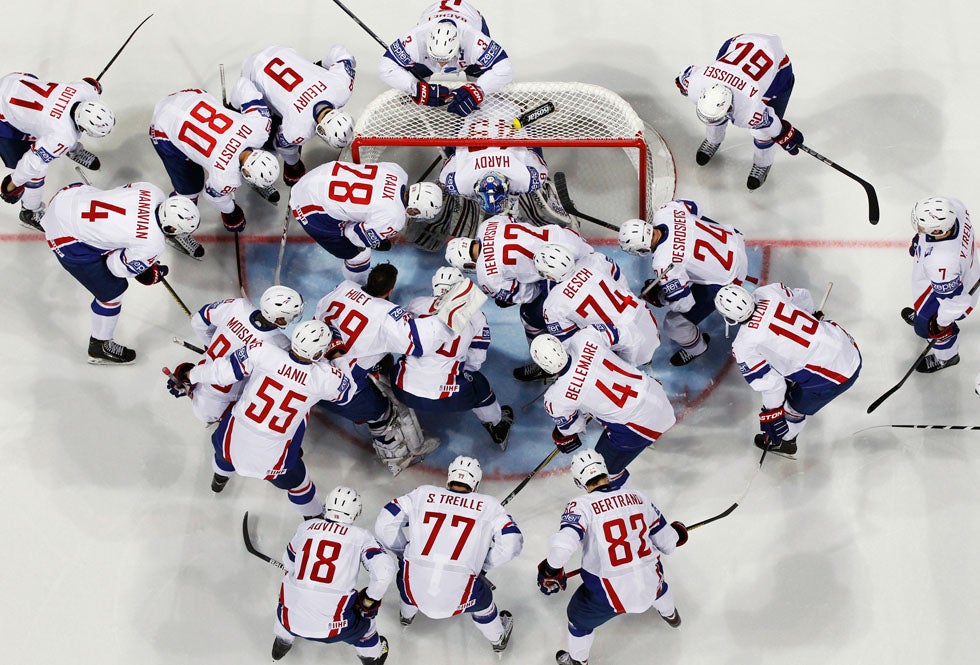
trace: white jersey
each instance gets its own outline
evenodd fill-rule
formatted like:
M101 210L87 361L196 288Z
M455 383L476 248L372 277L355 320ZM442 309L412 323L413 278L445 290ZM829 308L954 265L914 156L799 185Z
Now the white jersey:
M380 512L375 525L375 533L384 545L404 557L402 579L406 595L429 618L443 618L462 613L473 602L470 598L472 584L481 571L489 571L519 556L523 546L523 534L495 497L475 492L462 492L429 485L424 485L388 503Z
M97 101L101 97L92 85L84 81L74 81L67 83L44 82L32 74L15 72L0 78L0 123L4 123L24 134L22 138L33 142L31 148L20 159L11 177L14 182L30 188L41 188L50 163L75 146L81 135L71 115L72 106L84 101Z
M733 91L733 115L732 122L735 126L749 129L757 143L769 144L782 130L782 122L771 107L767 103L770 97L770 89L779 72L791 64L778 35L742 34L726 42L727 47L712 64L705 67L687 67L680 75L681 85L687 89L687 97L695 105L703 91L716 83L721 83Z
M751 319L741 324L732 346L732 353L743 376L753 389L763 393L763 405L767 408L775 408L783 404L786 388L785 379L804 385L843 384L858 370L861 364L861 355L852 337L835 322L828 320L819 321L811 316L814 307L811 295L806 289L789 289L780 282L759 287L753 294L756 301L756 310Z
M282 625L292 633L307 638L333 638L347 627L348 621L343 618L345 608L358 591L358 575L361 565L370 573L370 581L366 589L369 598L382 599L398 571L395 561L367 529L318 518L303 521L287 546L283 560L286 573L281 584L279 616Z
M630 488L611 490L600 488L577 497L568 503L562 516L558 532L551 537L547 560L553 567L563 567L581 545L583 582L597 597L604 597L617 613L643 613L653 604L663 583L663 573L659 554L670 554L676 549L677 533L642 491Z
M498 215L483 221L477 229L475 239L480 242L481 252L476 264L477 281L483 291L494 299L520 304L532 301L539 295L542 278L535 267L533 259L535 252L547 243L558 243L567 247L577 259L585 256L593 251L586 241L574 231L557 225L534 226L516 221L509 215Z
M459 392L459 383L463 371L478 371L485 361L491 338L490 328L485 314L478 310L468 321L464 330L457 336L441 345L435 352L418 357L412 356L402 356L397 362L395 380L397 387L412 395L430 399L444 399ZM430 296L415 299L409 303L408 310L420 318L435 315L437 299Z
M565 280L555 285L544 300L543 312L548 332L565 341L577 330L596 324L602 324L615 339L613 349L629 363L639 366L648 363L660 342L659 330L653 314L642 301L637 301L619 267L604 255L594 252L577 261L574 272Z
M459 148L445 164L440 172L439 179L443 185L447 194L473 199L477 198L474 188L485 175L493 173L506 177L509 181L509 191L512 209L515 209L518 195L539 190L548 176L548 167L539 154L526 148L514 147Z
M381 80L390 86L411 95L415 93L418 79L411 72L415 71L427 79L432 73L450 75L464 73L469 81L477 83L486 95L494 94L513 80L512 64L503 48L491 38L483 17L473 6L462 0L442 0L424 9L416 26L410 32L391 44L381 59L379 70ZM427 34L442 20L450 20L457 27L460 43L460 53L443 66L429 57L426 47Z
M48 245L63 262L74 264L92 263L106 257L106 265L113 275L124 278L134 277L156 263L165 246L164 235L157 222L156 210L166 197L161 189L147 182L137 182L108 190L101 190L88 185L77 185L64 188L53 197L43 219L43 224Z
M277 327L261 327L254 317L260 312L251 302L244 298L237 298L213 302L202 307L191 319L191 325L198 337L205 345L205 355L198 364L208 364L244 346L251 350L267 342L284 350L290 349L290 339ZM207 423L219 421L227 408L240 397L245 382L240 381L229 385L200 383L196 386L191 396L193 409L198 418Z
M353 88L355 71L347 69L343 62L331 63L323 62L323 66L316 65L291 48L280 46L271 46L244 59L241 76L254 84L273 113L282 118L282 123L275 137L275 143L278 148L301 145L314 135L316 126L315 110L325 103L338 110L349 102Z
M652 223L661 229L664 235L652 254L651 262L655 276L663 275L668 267L673 266L661 282L667 307L670 311L687 312L695 305L690 284L715 285L740 284L745 279L748 267L744 238L738 230L729 225L719 224L701 216L697 204L686 200L675 200L668 203L655 212Z
M284 465L289 449L298 430L305 427L309 412L318 401L323 400L344 404L352 398L351 382L340 370L327 362L309 363L298 361L291 353L272 345L263 345L250 349L246 346L210 364L195 366L188 375L193 384L206 383L225 385L247 379L241 396L232 409L223 444L223 457L233 464L238 475L271 480L287 471Z
M343 341L348 353L335 362L345 368L356 382L386 354L418 356L433 352L456 335L452 330L436 317L415 318L406 309L383 298L370 296L356 283L346 280L318 301L314 317L330 326Z
M950 237L940 240L934 239L922 233L918 234L912 278L912 288L914 307L918 311L928 298L934 294L938 301L937 325L946 326L970 313L980 297L980 289L971 296L969 292L980 278L980 264L975 246L975 238L969 214L961 200L949 199L957 216L955 231Z
M238 90L238 106L247 108L245 114L225 109L222 103L204 90L190 89L171 94L156 104L152 117L150 133L152 141L168 141L190 160L202 167L205 173L205 195L220 212L229 213L234 210L233 194L242 183L240 156L244 150L261 148L268 138L271 127L267 106L254 103L259 94L253 85L250 91Z
M614 429L624 427L639 436L655 441L676 422L674 412L660 383L621 358L612 351L613 332L600 325L586 328L574 334L565 344L571 360L570 366L544 393L544 407L562 433L569 435L586 431L587 415L591 415L605 427Z
M406 220L405 193L408 177L404 169L393 162L383 162L371 164L356 164L351 162L333 161L322 165L305 174L291 190L289 204L292 215L304 228L311 224L317 235L341 235L358 247L376 246L381 240L393 238L404 228ZM328 216L330 228L324 228L323 216Z

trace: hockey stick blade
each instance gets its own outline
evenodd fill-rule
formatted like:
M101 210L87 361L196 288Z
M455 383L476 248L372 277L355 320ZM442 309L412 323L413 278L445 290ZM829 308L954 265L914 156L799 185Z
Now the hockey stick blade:
M719 514L688 526L685 528L689 531L693 530L710 523L728 516L740 505L736 502L729 506L726 510Z
M511 124L516 129L520 129L556 111L555 105L551 102L546 102L538 106L522 113L513 120Z
M801 143L799 148L803 151L836 170L859 183L864 189L868 198L869 212L869 222L874 225L878 223L880 215L879 204L876 192L873 186L868 182L824 156Z
M552 177L559 200L566 212L575 216L603 227L618 232L619 227L605 221L583 213L576 208L570 197L567 185L566 175L562 172L555 172Z
M242 528L245 547L249 553L278 568L285 571L284 565L279 561L261 552L254 547L250 538L248 526L248 511L246 511L243 518Z

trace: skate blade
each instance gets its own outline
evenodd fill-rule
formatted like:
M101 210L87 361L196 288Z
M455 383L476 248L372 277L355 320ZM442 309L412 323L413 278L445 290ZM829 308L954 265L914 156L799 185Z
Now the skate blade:
M113 361L101 358L96 358L88 357L88 364L97 365L106 365L110 366L125 365L130 365L135 363L135 359L131 361Z

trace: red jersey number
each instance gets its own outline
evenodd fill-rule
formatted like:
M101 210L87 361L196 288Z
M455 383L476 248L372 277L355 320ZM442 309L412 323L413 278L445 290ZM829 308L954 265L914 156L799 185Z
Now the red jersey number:
M285 386L270 377L266 377L255 395L257 400L249 404L245 411L245 415L251 420L279 434L285 434L298 413L298 409L290 405L294 402L306 402L308 397L291 390L285 390Z
M191 109L189 114L191 119L184 121L178 134L178 139L205 157L210 157L217 143L216 135L220 135L226 132L233 126L234 122L229 116L219 112L205 101L201 101Z

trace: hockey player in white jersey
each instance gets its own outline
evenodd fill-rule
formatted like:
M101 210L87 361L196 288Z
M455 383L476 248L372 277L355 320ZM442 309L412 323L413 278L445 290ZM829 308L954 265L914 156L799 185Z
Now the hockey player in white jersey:
M681 347L669 360L673 366L684 366L706 351L711 338L699 329L698 324L715 311L714 296L722 286L733 283L740 286L746 279L748 262L743 235L732 226L720 224L702 215L698 204L688 200L673 200L655 212L652 222L637 219L625 221L619 228L618 239L620 249L634 255L650 257L654 275L643 287L651 286L645 299L656 307L667 307L664 325L667 336Z
M903 308L902 318L914 327L915 333L921 338L935 341L932 351L921 360L915 368L919 372L931 373L959 363L959 328L956 322L966 317L976 306L980 293L974 290L980 278L980 265L975 245L975 237L968 211L962 201L950 198L932 197L917 202L912 211L912 224L916 231L909 250L914 259L912 278L913 307Z
M416 104L436 107L445 106L449 112L462 117L476 110L487 96L495 93L513 80L512 64L505 51L491 36L485 20L473 6L463 0L441 0L423 11L417 24L409 33L392 43L385 52L380 63L379 70L382 81L393 88L404 91ZM443 75L464 74L468 82L454 88L427 82L435 74Z
M322 59L314 63L304 57L294 49L282 46L271 46L247 57L243 62L241 76L258 89L273 115L271 136L275 151L283 160L283 180L286 185L292 186L306 173L306 167L301 158L302 145L315 134L333 148L342 149L348 145L353 135L353 118L341 108L349 102L354 86L356 59L343 45L333 45Z
M578 330L596 324L602 324L609 330L615 330L616 341L611 348L628 363L634 366L648 365L660 343L659 329L653 314L633 293L617 264L601 253L594 252L576 260L572 250L558 243L547 243L535 252L534 263L540 275L554 283L544 301L542 309L547 332L564 342Z
M451 239L446 247L445 258L450 265L464 272L475 272L477 285L502 308L520 304L520 315L528 342L546 329L542 308L547 292L548 283L544 281L534 264L534 253L546 243L560 243L569 248L577 259L589 254L594 250L577 232L555 224L538 227L515 221L510 215L498 215L481 222L474 238L462 237ZM522 381L532 381L547 378L540 368L532 362L514 370L515 378Z
M480 370L486 359L491 340L491 331L485 314L477 312L469 321L461 333L435 351L421 356L403 355L395 362L391 375L391 383L395 397L406 406L420 411L451 412L470 410L475 414L496 444L505 451L514 417L513 407L500 405L487 378ZM466 279L458 269L447 266L439 269L432 278L433 296L413 299L407 309L419 319L436 314L438 299L454 285Z
M724 139L728 123L749 130L754 140L753 164L746 183L748 189L756 189L764 183L774 160L773 146L777 144L793 155L798 154L804 135L783 118L795 81L791 63L778 36L762 34L741 34L727 40L719 50L715 62L705 67L687 66L674 81L680 92L696 105L698 118L706 125L706 138L697 151L696 160L699 166L708 163Z
M688 530L682 522L669 522L644 493L636 489L616 488L609 481L608 471L602 455L593 450L583 450L572 459L571 472L575 484L586 493L569 501L562 515L559 529L551 538L547 557L538 564L537 584L541 592L549 596L567 588L567 576L564 567L580 547L582 551L581 584L567 604L568 649L557 651L556 658L558 665L587 665L596 628L619 615L644 613L652 606L671 627L677 627L682 623L672 592L665 578L659 555L672 553L688 541Z
M531 342L531 357L545 371L555 376L555 381L544 394L544 407L555 423L552 435L556 445L562 452L569 453L581 446L580 435L586 431L588 421L593 418L604 428L594 448L605 458L610 474L610 483L615 489L623 486L629 478L628 465L644 450L655 443L677 421L661 383L619 357L613 350L618 334L615 327L597 324L578 331L563 343L553 335L543 334Z
M270 343L254 347L243 346L233 353L205 364L182 363L168 373L168 388L175 382L188 394L192 394L196 385L203 383L228 385L245 380L240 398L221 420L211 436L214 451L211 490L217 493L222 491L233 474L262 479L287 492L290 501L305 518L322 514L323 504L302 460L301 450L310 409L320 400L342 404L349 402L353 393L351 381L337 368L327 362L317 362L332 355L334 342L329 328L320 321L304 321L293 330L288 352Z
M246 298L227 299L206 304L191 319L191 325L199 339L205 344L205 353L199 364L210 363L229 354L244 346L252 349L267 343L288 351L290 347L290 339L283 333L283 329L302 314L304 303L301 295L293 289L283 286L272 286L262 293L258 309ZM206 424L220 421L227 411L240 397L244 383L240 381L230 385L199 383L191 395L192 408L196 416ZM182 388L173 377L167 386L176 397Z
M494 652L502 652L507 646L513 626L513 617L507 609L498 612L486 573L505 564L518 556L523 548L523 536L517 525L495 497L477 492L483 472L477 459L460 455L449 466L446 487L424 485L389 502L380 512L375 524L375 532L380 541L399 556L400 623L410 625L419 611L429 618L440 619L465 613L471 613L474 625L490 643Z
M33 74L16 72L0 78L0 158L13 172L5 176L0 184L0 198L9 203L21 202L20 221L26 226L43 232L40 223L44 210L42 190L50 163L63 155L89 169L100 169L100 160L82 146L79 140L82 133L92 137L101 138L109 134L115 125L115 116L101 101L102 85L92 77L66 83L44 82Z
M810 417L852 386L857 379L862 365L861 354L852 337L835 322L823 319L823 312L815 311L810 291L800 288L790 289L779 282L760 287L752 294L741 286L729 285L720 289L715 298L715 306L729 325L740 325L732 346L732 354L743 377L755 391L762 393L762 408L759 415L761 434L755 435L755 446L786 456L793 456L797 450L797 437Z
M195 200L203 192L205 197L221 214L222 223L228 232L238 232L244 229L246 221L243 210L235 201L235 192L241 186L243 178L274 202L278 200L278 193L273 186L280 173L279 164L274 155L261 148L268 141L271 125L269 110L257 89L248 81L240 80L233 91L229 103L243 112L225 109L222 103L204 90L188 89L171 94L155 104L149 134L153 145L171 179L175 192ZM198 259L203 257L204 249L192 236L176 236L176 248Z
M392 162L367 164L339 161L332 161L311 170L293 187L290 196L290 212L312 238L332 255L343 260L343 275L345 279L364 285L370 267L372 248L381 251L390 249L392 240L405 227L406 215L426 219L433 219L442 209L442 191L436 183L421 182L408 186L408 176L402 167Z
M48 245L64 269L93 295L91 306L91 333L88 349L88 361L93 364L127 364L135 361L136 351L114 342L114 333L121 310L122 298L131 277L145 285L155 285L168 274L168 267L158 262L165 245L165 237L194 231L199 223L199 212L191 200L178 196L167 198L161 189L147 182L137 182L108 190L102 190L78 183L66 187L55 194L42 220Z
M372 268L364 287L346 279L317 303L315 318L329 325L345 350L345 355L335 361L354 382L356 393L350 404L340 409L325 403L325 408L357 423L366 423L373 436L375 450L379 458L394 475L411 464L415 464L438 445L438 440L424 437L413 412L385 395L370 375L388 354L418 356L435 353L457 335L439 316L416 318L407 310L389 300L397 281L397 268L387 262Z
M272 658L278 662L289 651L296 637L327 644L341 642L351 644L362 665L382 665L388 656L388 641L377 631L376 618L384 595L398 571L395 560L369 531L353 524L362 511L362 502L357 492L349 487L340 486L333 489L327 497L323 517L315 517L300 524L287 546L283 558L285 573L279 593ZM358 591L358 574L362 566L370 575L369 583Z

